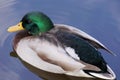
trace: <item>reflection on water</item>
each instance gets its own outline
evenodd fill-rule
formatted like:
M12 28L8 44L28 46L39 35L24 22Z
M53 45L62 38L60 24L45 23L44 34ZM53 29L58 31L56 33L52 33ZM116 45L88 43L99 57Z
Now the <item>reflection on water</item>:
M77 27L88 33L93 36L99 40L109 48L117 55L116 57L106 54L107 53L103 51L102 54L107 62L111 67L116 74L117 75L117 79L120 80L120 75L119 77L120 71L120 66L119 68L120 63L118 62L120 57L120 52L119 48L120 40L119 34L120 36L120 13L119 6L120 8L119 1L120 0L99 0L101 1L95 0L58 0L60 1L52 0L53 1L45 0L39 0L35 1L25 0L0 0L0 53L0 77L1 75L0 80L9 80L7 79L14 80L36 80L41 79L37 77L23 66L20 61L16 58L10 57L9 54L12 49L12 40L14 36L14 34L7 33L6 29L10 26L16 24L26 12L35 10L39 11L43 11L45 13L56 23L62 23L72 25ZM39 74L43 73L42 76L43 77L46 73L43 71L35 70L32 69L32 66L23 62L23 64L33 72L38 75L38 71L40 72ZM69 78L64 75L61 75L61 76L66 78L66 80ZM53 74L50 74L47 76L51 76ZM77 78L73 79L75 80Z

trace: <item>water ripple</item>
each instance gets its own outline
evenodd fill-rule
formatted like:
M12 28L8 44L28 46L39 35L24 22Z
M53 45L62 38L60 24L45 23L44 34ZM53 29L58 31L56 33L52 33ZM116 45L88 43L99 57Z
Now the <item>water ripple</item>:
M0 64L1 68L0 66L0 76L4 76L5 77L0 77L0 80L20 80L20 76L15 72L9 69L6 65Z
M0 0L0 12L1 10L0 19L1 17L0 22L1 22L0 25L0 31L1 29L0 34L0 46L2 46L3 45L5 40L9 34L6 32L8 25L12 22L11 18L12 20L12 15L14 15L14 11L15 11L13 6L16 4L16 0L5 0L7 1L3 0Z

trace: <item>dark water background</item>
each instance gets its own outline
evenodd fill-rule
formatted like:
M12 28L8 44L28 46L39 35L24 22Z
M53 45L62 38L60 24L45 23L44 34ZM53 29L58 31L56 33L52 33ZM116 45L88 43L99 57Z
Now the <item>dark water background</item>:
M120 0L30 0L0 0L0 80L39 80L40 78L35 75L22 65L20 61L16 58L11 57L9 54L12 49L12 40L15 34L16 33L9 33L6 31L8 27L17 23L18 23L23 16L25 14L30 11L41 11L45 13L51 18L54 23L58 23L67 24L77 27L82 30L86 32L94 37L104 44L118 56L113 56L104 51L101 52L104 54L102 54L107 62L111 67L116 74L117 76L117 80L120 80Z

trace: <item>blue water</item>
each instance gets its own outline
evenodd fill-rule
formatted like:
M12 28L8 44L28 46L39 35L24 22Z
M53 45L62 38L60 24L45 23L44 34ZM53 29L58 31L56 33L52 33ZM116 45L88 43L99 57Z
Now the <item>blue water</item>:
M21 63L18 59L10 56L10 52L12 51L12 41L15 34L16 33L9 33L6 31L8 27L17 23L18 23L23 16L25 14L30 11L41 11L45 13L51 18L54 23L58 23L67 24L74 26L86 32L94 37L104 44L118 56L113 56L104 51L101 52L104 54L102 54L107 62L111 67L116 74L117 76L117 80L120 80L120 61L119 63L120 57L120 10L120 1L118 0L30 0L32 1L28 0L1 0L0 3L0 80L41 80L40 78L31 72L25 67Z

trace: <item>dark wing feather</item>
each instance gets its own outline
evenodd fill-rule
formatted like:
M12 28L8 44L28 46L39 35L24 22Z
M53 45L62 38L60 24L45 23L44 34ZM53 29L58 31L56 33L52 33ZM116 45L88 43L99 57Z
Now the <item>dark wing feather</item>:
M94 65L98 67L104 72L108 71L107 70L106 63L102 56L100 52L96 49L89 43L82 38L75 34L73 34L68 31L63 29L59 29L55 34L56 38L64 45L67 47L70 47L74 49L76 54L79 56L80 60L81 60L87 63Z
M88 34L78 29L71 26L60 24L56 24L56 26L55 24L56 28L67 30L69 30L69 32L78 36L82 38L87 41L97 49L103 49L112 54L115 55L112 51L111 51L105 46L100 42Z

